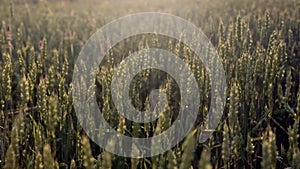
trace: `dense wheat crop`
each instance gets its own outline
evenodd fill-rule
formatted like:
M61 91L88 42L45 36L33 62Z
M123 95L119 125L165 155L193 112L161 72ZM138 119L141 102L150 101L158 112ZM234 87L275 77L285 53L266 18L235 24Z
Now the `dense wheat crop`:
M158 168L179 169L198 168L204 169L215 168L291 168L295 169L300 168L300 82L300 2L296 0L222 0L150 1L120 1L56 1L2 0L0 4L0 168L10 169L25 168L33 169L52 168ZM124 40L112 48L99 67L95 81L96 95L98 106L106 120L117 132L132 137L149 137L160 134L169 128L176 119L180 105L178 85L171 76L162 71L154 69L144 70L134 77L130 87L132 103L138 110L145 110L150 108L149 94L152 89L160 89L166 94L168 102L159 119L151 123L138 123L130 121L119 115L112 101L110 85L112 81L113 72L124 58L134 52L152 47L167 49L188 64L196 79L199 87L200 101L198 117L192 130L184 140L166 153L148 158L125 158L106 151L90 140L78 122L72 103L72 77L74 70L74 64L82 47L90 36L100 27L121 16L148 11L170 13L188 20L202 30L211 41L220 56L226 75L227 84L226 103L221 122L210 138L204 143L197 143L210 106L209 102L211 93L210 79L204 66L189 47L179 41L156 34L137 35ZM211 52L207 49L205 58L209 58Z

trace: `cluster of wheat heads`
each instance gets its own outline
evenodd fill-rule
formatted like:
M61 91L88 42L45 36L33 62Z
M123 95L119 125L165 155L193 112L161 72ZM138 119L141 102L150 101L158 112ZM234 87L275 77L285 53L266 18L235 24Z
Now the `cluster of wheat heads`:
M120 133L132 137L149 137L160 134L169 128L176 119L178 113L180 92L174 79L162 71L148 69L138 74L131 83L130 91L133 105L140 110L150 109L149 92L153 89L160 89L167 94L168 104L157 121L143 124L131 122L119 115L112 101L110 85L116 66L127 56L136 51L153 47L167 49L185 61L193 72L199 86L200 97L199 118L193 130L180 144L163 154L149 158L134 159L121 157L108 152L98 146L88 138L78 122L72 104L72 75L75 60L81 48L91 34L112 18L139 11L147 10L147 6L139 5L139 2L125 3L118 10L114 10L116 2L102 3L92 13L87 10L78 10L85 7L81 2L68 4L62 8L56 3L41 2L36 4L26 3L22 5L6 0L0 6L0 146L0 168L12 169L19 168L166 168L257 168L300 168L299 130L300 112L300 49L300 24L299 17L300 4L296 0L280 1L248 1L244 0L223 2L207 5L208 9L204 10L206 3L187 1L179 5L172 6L161 2L154 2L153 10L170 12L189 20L203 30L213 43L222 60L228 85L226 105L222 121L210 139L203 144L199 144L197 138L201 132L201 124L205 119L210 106L210 80L204 66L189 47L180 42L157 34L141 35L129 38L116 45L106 56L104 62L100 67L95 81L97 102L107 122ZM207 49L205 58L209 58L211 52ZM92 8L86 4L86 9ZM86 121L93 122L92 118Z

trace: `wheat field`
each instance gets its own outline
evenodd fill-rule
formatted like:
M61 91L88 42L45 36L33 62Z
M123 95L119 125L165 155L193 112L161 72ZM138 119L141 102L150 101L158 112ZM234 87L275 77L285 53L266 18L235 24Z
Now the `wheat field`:
M116 0L1 0L0 7L0 168L9 169L46 169L61 168L66 169L85 168L122 169L130 168L177 169L258 168L266 169L285 168L300 169L300 19L300 2L296 0L212 0L187 0L183 1L175 0L160 1ZM203 64L188 46L176 40L157 34L147 34L130 37L120 42L109 51L100 65L95 81L95 89L97 104L105 119L118 133L133 137L151 137L162 133L172 126L178 115L180 104L180 90L175 80L165 72L154 69L147 69L136 75L130 85L131 103L139 110L150 109L149 94L151 90L160 89L166 93L167 105L159 119L150 123L137 123L120 116L113 103L110 87L114 71L124 58L134 52L152 47L165 49L175 54L187 64L193 73L199 87L200 103L196 122L187 137L170 150L162 154L145 158L131 158L119 156L105 150L90 139L78 121L73 105L72 94L72 77L76 60L82 48L90 36L101 27L117 18L140 12L161 12L175 15L187 20L202 30L211 42L220 57L226 76L227 87L225 108L220 123L210 138L202 144L197 141L210 107L211 87L208 73ZM205 57L209 58L211 53L208 49ZM86 121L93 121L93 116Z

